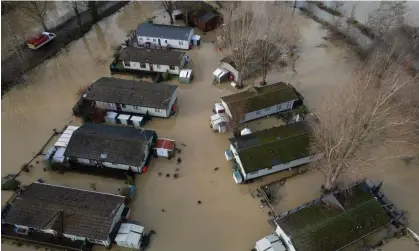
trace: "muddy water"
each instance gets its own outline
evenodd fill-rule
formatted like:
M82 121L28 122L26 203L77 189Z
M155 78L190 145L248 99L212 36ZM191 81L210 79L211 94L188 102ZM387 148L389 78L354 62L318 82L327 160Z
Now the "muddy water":
M181 149L182 164L177 165L174 161L161 158L153 160L148 172L138 178L136 182L138 187L135 200L131 204L132 213L131 218L140 221L148 230L152 229L157 232L149 250L204 250L242 250L251 249L255 241L272 232L272 228L267 224L267 208L260 209L258 199L253 199L250 193L255 187L279 178L285 174L272 175L249 185L235 185L232 177L230 164L224 159L223 152L228 146L228 134L216 134L208 127L213 103L219 101L220 96L234 92L228 85L212 87L212 72L217 66L217 61L224 55L216 52L212 42L213 34L204 35L202 46L187 53L193 58L189 67L193 69L196 77L191 85L179 85L178 98L179 114L173 119L155 119L146 127L155 129L159 135L176 140ZM71 114L71 109L77 100L77 90L104 76L109 76L109 64L112 59L113 47L124 41L126 33L148 16L155 15L149 4L134 2L125 7L118 13L95 25L87 35L70 45L54 58L27 74L28 83L15 87L2 98L2 175L17 172L22 164L29 160L45 142L55 128L60 129L67 123L80 124ZM301 47L301 56L295 66L296 74L290 67L268 75L269 80L287 80L296 86L306 98L309 107L318 107L325 95L342 85L355 61L347 51L322 40L326 32L314 22L302 19L303 40ZM63 174L44 172L42 163L33 162L30 173L22 173L19 179L26 183L42 178L51 183L114 193L120 187L124 185L122 181L75 173ZM286 182L281 210L289 210L317 196L321 175L313 172L296 177ZM23 250L9 244L3 244L6 250ZM11 193L2 192L2 205ZM171 178L176 171L180 174L178 179ZM406 207L414 208L414 204L404 203ZM325 42L326 46L317 46ZM394 179L394 184L401 185Z

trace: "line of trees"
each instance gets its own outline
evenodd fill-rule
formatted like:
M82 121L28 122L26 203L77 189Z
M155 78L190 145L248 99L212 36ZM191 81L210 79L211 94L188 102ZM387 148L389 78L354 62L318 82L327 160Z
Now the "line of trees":
M18 8L21 10L25 17L38 23L41 25L44 31L48 31L48 25L47 27L46 19L50 2L46 1L26 1L24 2L13 2L13 8ZM81 10L85 10L87 8L91 13L92 18L94 23L98 21L98 5L97 1L71 1L71 5L77 18L80 27L81 25L81 20L80 18ZM10 6L5 4L4 6Z
M419 147L416 134L419 130L418 101L419 92L418 77L413 77L406 73L406 62L404 56L398 56L394 59L394 47L387 50L374 52L369 59L356 70L348 84L339 92L334 94L327 98L321 110L317 111L318 120L313 123L314 135L312 143L312 152L322 152L326 155L317 165L318 169L323 173L325 178L324 187L326 191L334 188L339 180L354 176L363 176L365 168L371 167L375 161L405 157L412 153L404 151L398 152L394 150L402 149L403 145ZM389 150L384 153L376 149L382 147Z

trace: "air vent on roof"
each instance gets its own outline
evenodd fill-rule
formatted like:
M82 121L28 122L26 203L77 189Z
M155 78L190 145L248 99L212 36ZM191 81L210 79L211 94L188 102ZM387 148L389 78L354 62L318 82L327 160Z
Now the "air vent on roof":
M108 155L107 153L101 153L100 155L100 159L106 159Z

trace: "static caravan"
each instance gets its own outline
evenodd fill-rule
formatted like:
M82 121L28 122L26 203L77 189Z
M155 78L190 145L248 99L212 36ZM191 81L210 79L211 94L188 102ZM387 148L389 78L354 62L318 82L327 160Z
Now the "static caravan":
M137 81L106 77L102 77L90 86L84 96L86 100L92 102L95 107L105 110L134 115L147 115L166 118L175 114L175 106L177 86L160 83L149 83L141 81ZM124 123L128 123L129 118L124 117L125 120L119 122ZM116 120L121 118L120 114L118 118L112 118Z
M135 173L141 173L146 166L147 161L149 158L150 151L153 147L157 136L155 132L150 130L141 130L131 127L126 127L103 124L99 124L87 123L78 128L73 134L65 150L64 155L66 159L66 163L73 164L80 164L92 166L99 168L110 168L128 171L129 170Z
M121 49L114 62L114 66L121 69L142 71L149 72L158 72L163 73L167 72L171 74L178 75L186 63L188 63L189 58L185 52L169 50L150 49L130 47L121 48Z
M339 189L331 193L324 195L287 212L284 212L275 218L274 222L276 226L275 232L257 241L254 250L257 251L326 251L349 250L362 250L366 243L370 246L380 246L379 244L383 242L383 238L387 238L386 232L390 229L404 229L401 225L404 217L400 217L402 213L390 203L383 193L379 191L379 187L374 185L369 180L364 180L351 185L348 189Z
M299 104L301 100L300 96L292 86L283 82L278 82L280 83L271 84L259 87L257 86L250 86L247 90L221 98L222 104L226 112L232 119L241 123L264 117L294 108L294 105Z
M34 239L29 235L38 233L44 243L56 247L60 245L60 249L69 248L66 250L86 250L85 247L92 243L110 247L112 243L112 233L117 231L118 224L125 216L125 212L129 210L125 205L125 197L118 195L61 186L43 183L32 183L25 188L13 201L7 205L8 209L2 212L2 235L6 234L11 237L23 239L27 238Z
M146 46L147 44L151 44L160 46L178 49L183 49L187 50L191 48L192 44L191 40L194 33L194 29L189 27L185 27L179 26L156 24L144 23L139 25L138 26L136 32L138 43L140 45Z
M233 168L235 172L233 177L238 184L249 180L281 171L288 170L292 168L318 160L323 157L323 153L312 154L309 149L310 139L312 132L311 128L307 122L303 121L289 124L283 126L275 127L229 139L231 148L227 150L226 156L230 156L230 150L234 157ZM242 180L237 177L237 173L241 175Z

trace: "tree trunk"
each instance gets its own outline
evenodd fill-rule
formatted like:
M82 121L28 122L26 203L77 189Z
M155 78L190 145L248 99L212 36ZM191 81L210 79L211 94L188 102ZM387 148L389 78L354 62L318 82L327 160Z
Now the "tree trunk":
M168 13L170 17L170 24L173 24L174 22L173 17L172 13L173 15L173 11L169 12Z
M267 68L268 67L263 66L262 71L262 80L261 84L264 85L266 85Z
M77 3L73 3L73 8L76 15L77 22L79 26L80 29L82 29L82 25L81 20L80 13L78 9Z
M95 1L89 1L88 4L88 6L91 12L92 18L93 23L96 23L98 20L98 18L97 5Z
M78 25L79 25L79 28L82 29L82 24L80 16L78 16L80 15L76 16Z
M47 28L44 18L41 17L40 22L45 32L46 30L47 32Z
M297 0L294 0L293 11L293 16L295 13L295 11L297 7Z
M340 173L340 172L341 171L336 168L334 168L333 171L329 172L325 175L325 181L323 187L324 193L327 193L334 189L336 187L336 183Z
M186 4L184 13L183 16L184 14L184 18L185 26L188 27L189 26L188 13L188 8Z
M240 70L239 73L238 77L237 82L238 87L241 88L243 87L243 77L242 77L244 73L244 70Z

